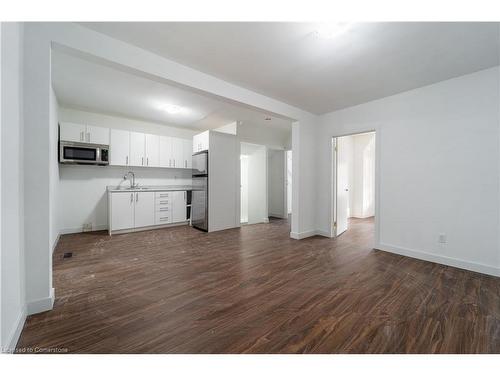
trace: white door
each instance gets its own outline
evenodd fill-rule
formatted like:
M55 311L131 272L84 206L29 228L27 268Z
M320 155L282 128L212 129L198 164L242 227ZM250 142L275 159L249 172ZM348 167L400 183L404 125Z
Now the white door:
M144 155L145 147L145 134L136 132L130 132L130 166L145 166L145 159Z
M183 139L177 138L172 138L172 160L173 162L172 167L175 168L184 168L184 160L183 143L184 145Z
M135 206L135 228L150 226L155 224L155 192L134 192Z
M79 142L86 142L86 126L82 124L68 123L65 122L60 124L60 141Z
M172 193L172 222L182 222L186 220L186 191L176 191Z
M171 138L169 137L164 136L160 136L159 143L159 163L160 167L163 167L168 168L172 166L172 145Z
M347 230L348 226L349 193L349 146L347 137L337 137L336 158L336 217L336 237Z
M86 129L87 134L86 135L87 139L86 142L96 144L105 145L109 145L110 143L110 130L111 129L107 128L92 126L87 126Z
M192 167L192 151L193 145L192 140L187 139L183 139L183 166L181 167L191 169Z
M111 230L119 230L133 228L134 226L134 197L135 193L131 192L119 192L111 194Z
M145 137L145 152L146 160L145 165L151 167L159 167L159 160L160 138L158 135L146 134Z
M129 131L118 130L116 129L111 129L110 136L110 165L128 166L129 164L130 135Z

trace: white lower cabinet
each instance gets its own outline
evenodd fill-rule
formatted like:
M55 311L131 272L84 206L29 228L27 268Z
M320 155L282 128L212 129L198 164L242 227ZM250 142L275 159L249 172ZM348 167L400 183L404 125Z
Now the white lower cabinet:
M169 191L167 192L112 192L110 200L110 230L113 231L142 228L151 226L185 222L187 219L186 205L187 191Z
M135 192L117 192L111 194L111 210L110 214L111 220L111 230L121 230L134 228L134 216L135 196Z
M135 222L134 227L136 228L150 226L155 225L155 216L154 212L155 202L155 192L135 192Z
M186 220L186 191L176 191L172 193L172 222L181 222Z

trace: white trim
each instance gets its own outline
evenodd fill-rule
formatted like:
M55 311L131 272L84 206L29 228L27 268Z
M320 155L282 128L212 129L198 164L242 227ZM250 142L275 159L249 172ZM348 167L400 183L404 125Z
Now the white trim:
M50 310L54 307L53 306L55 297L55 293L54 288L51 288L50 293L50 295L44 298L38 300L32 301L27 302L26 307L26 309L27 315L31 315Z
M80 226L78 227L68 228L64 228L59 231L58 241L60 235L69 234L80 233L84 233L83 228L84 227ZM93 226L92 232L93 231L108 230L108 225L103 224L105 225L99 225ZM57 243L58 242L56 240L56 245Z
M137 232L153 230L185 225L186 225L190 224L188 220L185 221L173 223L163 224L148 226L135 228L124 229L111 231L107 232L111 235L130 233ZM225 229L229 229L231 228L227 228Z
M500 268L480 263L439 255L423 251L415 250L383 243L379 243L375 248L376 249L400 255L449 266L494 276L500 277Z
M23 307L10 334L8 336L5 347L2 347L2 352L6 353L13 352L16 347L25 323L26 317L26 311L24 307Z
M317 231L315 230L308 230L310 231L300 232L290 232L290 237L298 240L313 236L317 234Z
M56 248L60 238L61 234L61 232L59 232L56 237L56 238L53 243L52 246L52 254L53 254Z

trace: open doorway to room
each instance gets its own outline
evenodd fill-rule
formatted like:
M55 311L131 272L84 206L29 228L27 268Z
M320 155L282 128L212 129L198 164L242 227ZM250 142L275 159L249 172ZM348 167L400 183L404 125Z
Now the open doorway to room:
M268 150L266 146L241 142L240 166L241 180L241 205L240 209L241 217L241 223L245 224L268 223L268 214Z
M375 217L376 156L376 136L375 131L338 137L334 137L332 141L333 166L332 191L333 210L332 215L331 236L335 237L341 235L354 225L374 225Z

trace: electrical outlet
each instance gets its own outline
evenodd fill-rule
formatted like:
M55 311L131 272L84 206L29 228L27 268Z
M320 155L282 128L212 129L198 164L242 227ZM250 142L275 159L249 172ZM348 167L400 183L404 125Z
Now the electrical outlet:
M92 230L92 223L87 223L83 224L83 232L93 231Z
M446 233L439 233L438 242L443 244L446 243L447 243L447 238Z

